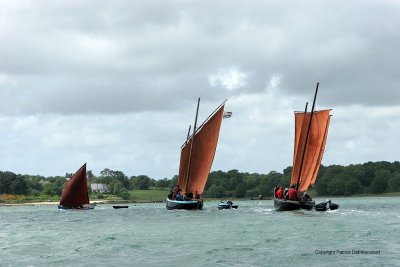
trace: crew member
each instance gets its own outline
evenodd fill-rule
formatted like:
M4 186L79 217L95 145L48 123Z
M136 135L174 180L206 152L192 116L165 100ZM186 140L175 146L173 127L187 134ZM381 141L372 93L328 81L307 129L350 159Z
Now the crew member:
M275 197L279 199L282 199L283 197L283 191L282 187L279 186L276 192Z
M296 190L294 185L292 185L289 190L288 193L288 200L296 201L297 199L297 190Z

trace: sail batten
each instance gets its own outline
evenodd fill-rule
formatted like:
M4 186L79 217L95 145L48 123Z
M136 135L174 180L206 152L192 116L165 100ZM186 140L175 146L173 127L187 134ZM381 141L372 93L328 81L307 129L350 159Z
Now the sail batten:
M85 204L89 204L89 200L87 184L86 171L86 162L70 179L66 184L63 190L60 202L60 206L71 208L79 208Z
M203 192L214 158L219 136L224 110L225 101L196 129L195 133L190 136L183 145L181 149L181 155L178 180L179 187L187 191L186 193L195 193L196 191L200 194ZM185 179L189 168L190 168L189 176ZM190 153L191 145L192 147L192 152ZM193 136L195 137L192 145ZM188 165L190 159L190 166Z
M321 110L313 113L308 139L307 138L307 132L311 114L310 112L295 112L295 141L291 185L296 184L300 176L298 190L301 192L307 191L308 187L315 184L316 179L322 158L326 142L328 132L330 117L330 110ZM301 158L305 148L305 154L302 168L301 165ZM301 167L301 172L299 175L300 169Z

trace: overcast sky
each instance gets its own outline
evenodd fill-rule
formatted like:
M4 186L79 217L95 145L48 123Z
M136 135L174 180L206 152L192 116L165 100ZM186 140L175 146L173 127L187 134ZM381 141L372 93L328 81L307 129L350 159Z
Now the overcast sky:
M122 171L128 176L144 174L156 179L169 178L178 173L180 148L186 137L188 126L194 122L197 98L201 96L200 121L204 120L223 100L228 99L225 109L233 112L233 117L223 121L219 142L212 170L217 170L267 173L274 170L280 172L292 164L294 132L294 110L303 110L306 102L312 102L316 83L320 82L317 109L332 108L332 119L323 161L324 165L338 164L345 165L384 160L391 161L399 160L400 134L400 1L203 1L78 1L62 0L14 1L0 0L0 170L24 174L51 176L75 172L85 161L96 176L105 168Z

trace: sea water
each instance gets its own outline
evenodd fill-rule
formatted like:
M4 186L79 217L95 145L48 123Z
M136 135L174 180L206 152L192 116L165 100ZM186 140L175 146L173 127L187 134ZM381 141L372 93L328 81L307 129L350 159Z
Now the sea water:
M217 210L218 202L206 202L203 211L167 210L164 203L138 204L130 204L129 209L113 209L112 205L99 205L93 210L58 210L56 206L26 206L0 207L0 266L253 266L400 266L400 197L372 197L370 198L339 198L331 200L341 206L338 210L325 212L303 211L278 212L274 211L272 200L254 201L234 201L240 208L229 210Z

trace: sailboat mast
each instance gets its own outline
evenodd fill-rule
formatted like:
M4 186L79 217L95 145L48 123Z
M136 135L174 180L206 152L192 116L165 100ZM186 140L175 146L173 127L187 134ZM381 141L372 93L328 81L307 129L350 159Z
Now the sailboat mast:
M189 179L190 169L192 153L193 146L196 130L198 114L200 101L200 98L198 98L197 108L196 113L194 125L192 138L191 141L190 152L189 154L188 165L186 177L185 188L185 193L187 193L188 183Z
M312 119L315 106L316 99L319 86L319 82L318 81L316 88L314 97L313 102L310 118L307 131L304 147L302 155L301 163L300 165L298 177L296 186L296 190L298 190L301 176L301 173L303 165L305 154L307 146L309 133L311 128ZM308 103L306 105L306 109L305 114L307 110Z
M188 140L190 135L191 125L189 125L189 127L187 135L187 139L185 140Z

